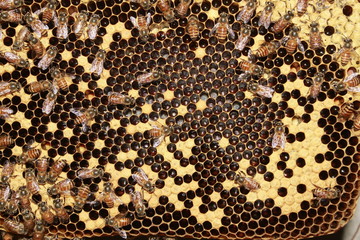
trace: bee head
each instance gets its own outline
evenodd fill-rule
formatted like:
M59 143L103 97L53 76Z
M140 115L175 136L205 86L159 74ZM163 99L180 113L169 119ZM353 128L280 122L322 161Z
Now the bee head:
M14 0L13 5L14 3L15 7L19 7L23 5L24 3L24 1L22 0Z
M56 46L51 46L50 48L49 46L48 53L48 54L52 56L56 56L56 55L58 52L58 50Z
M115 220L109 217L105 218L105 224L110 226L114 226L115 224Z
M104 192L110 192L111 191L112 183L108 182L107 182L105 183L104 184Z
M219 22L226 23L228 21L228 17L227 13L223 12L221 14L220 12L220 17Z
M99 22L100 16L97 14L93 14L90 20L90 24L91 23L97 24L98 20Z
M102 49L100 49L96 55L97 58L105 59L106 55L106 51Z
M251 32L251 26L249 25L245 25L243 30L243 34L250 34Z
M28 195L28 192L25 186L23 186L19 188L19 189L20 196L24 196L23 197Z
M90 115L88 116L92 118L96 116L98 113L97 109L96 109L92 107L88 109L87 114Z
M125 96L125 104L127 105L131 105L135 104L135 99L136 98L127 96L126 98Z
M10 89L13 91L19 91L21 88L21 84L18 82L11 82L10 85Z
M286 15L285 13L284 19L288 21L290 21L294 16L293 12L292 11L288 11Z
M55 195L57 195L57 191L55 187L51 187L47 189L48 194L52 196Z
M35 226L34 231L39 231L39 232L43 230L44 226L43 228L43 224L42 220L38 219L35 221Z
M253 91L251 92L257 91L258 87L258 85L256 83L252 82L250 83L249 83L248 87L249 91Z
M333 82L332 85L335 91L339 92L340 91L346 90L346 84L343 83L343 82L335 81L337 82Z
M99 168L97 168L93 170L93 174L97 177L102 177L104 172L103 173L103 169Z
M256 1L252 0L253 1L249 1L247 4L248 7L252 8L256 5Z
M261 65L256 65L254 69L254 75L261 76L262 75L264 71L263 72L263 67L259 66Z
M31 14L32 13L29 13L25 14L24 18L25 20L28 24L32 23L35 19L34 18Z
M58 198L53 200L53 204L55 208L61 208L62 207L61 200Z
M19 65L20 67L27 68L29 67L29 61L24 59L21 59Z
M271 11L273 9L274 5L275 4L269 1L265 3L265 11Z

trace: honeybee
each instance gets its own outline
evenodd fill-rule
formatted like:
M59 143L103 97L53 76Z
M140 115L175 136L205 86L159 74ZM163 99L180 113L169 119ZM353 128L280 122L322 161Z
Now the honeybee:
M246 177L246 175L243 171L239 171L239 173L235 175L234 180L235 184L237 184L240 186L245 186L243 187L250 191L255 191L261 188L259 183L256 181L251 177Z
M132 174L132 178L135 179L138 184L145 190L150 193L153 193L155 190L155 185L150 181L153 179L149 179L147 175L141 168L137 168L137 170L136 172Z
M15 51L21 51L25 45L25 42L28 41L31 33L28 27L24 26L19 30L19 31L16 36L13 44L11 48Z
M298 16L300 17L304 15L306 13L308 5L309 5L309 0L298 0L297 3L296 7Z
M353 72L349 71L347 72L349 75L339 82L333 82L332 84L336 92L337 91L342 91L346 90L352 92L360 92L360 86L358 86L360 83L360 74L357 72Z
M112 218L109 215L106 219L105 217L105 224L112 227L119 233L120 237L125 239L127 238L127 234L126 233L121 227L129 225L131 223L131 219L127 217L123 216L125 215L121 213Z
M267 29L268 29L271 23L271 19L273 12L274 7L274 3L268 1L268 2L265 3L265 7L261 14L258 24L260 26L258 27L263 26Z
M6 209L8 200L10 199L11 193L11 189L9 184L0 184L0 212L4 212Z
M141 85L147 84L160 79L161 76L162 78L162 71L159 69L153 69L150 73L146 73L139 75L136 79L137 82Z
M75 122L76 125L82 124L82 131L85 132L88 130L89 126L88 127L88 122L92 120L98 113L96 109L92 107L89 108L85 110L76 110L73 108L70 109L70 113L71 112L76 115Z
M49 27L39 20L39 19L37 15L33 16L29 11L27 14L25 14L24 18L26 22L31 28L34 32L34 34L39 38L48 36L47 35L47 31L49 28Z
M276 122L274 128L274 132L272 140L272 148L275 149L282 148L280 149L285 149L286 138L285 129L286 131L284 124L281 122Z
M45 91L47 91L51 89L53 85L52 84L49 80L41 80L43 81L38 81L30 83L27 87L27 90L31 93L39 93Z
M109 92L108 95L109 105L119 105L117 104L126 105L131 105L135 104L135 99L133 97L129 96L127 96L123 94L116 92Z
M80 179L95 178L102 177L104 173L103 169L99 168L94 168L90 169L84 168L77 171L77 177Z
M294 16L293 12L292 11L288 11L287 13L274 23L273 27L270 29L275 33L279 33L281 32L287 27L291 24L291 21Z
M67 90L68 88L68 81L69 79L73 79L77 78L74 76L76 75L68 74L62 71L57 67L54 67L50 70L51 76L55 81L57 86L62 90Z
M0 3L0 9L5 10L15 9L21 7L24 3L24 1L22 0L1 0Z
M144 10L148 10L152 7L152 3L151 0L130 0L130 2L136 3L140 5Z
M24 235L26 232L25 228L23 223L14 220L8 219L10 218L5 218L4 221L3 226L6 231L9 232L21 235Z
M189 7L191 3L191 0L180 0L180 2L175 9L177 13L178 17L179 15L181 19L182 18L186 17Z
M55 161L55 162L51 167L48 173L47 181L51 184L53 184L55 183L57 179L60 175L63 169L66 165L67 164L66 160L62 159L64 160L59 160Z
M25 170L25 177L27 189L28 189L30 193L34 195L39 193L39 189L40 189L39 185L35 176L35 173L33 169L29 168Z
M248 0L248 1L241 11L239 13L236 18L239 21L241 21L246 24L251 20L251 18L256 10L257 4L256 0Z
M35 162L35 167L37 171L37 178L38 182L40 185L44 185L46 183L47 175L47 169L49 165L49 159L46 157L42 157L41 159L37 159Z
M157 2L157 6L161 12L162 12L164 17L167 21L172 22L175 20L175 16L173 10L170 5L170 1L168 0L158 0Z
M244 25L244 26L238 39L235 44L235 48L241 51L245 48L250 39L251 30L251 26L249 25Z
M4 106L0 106L0 118L5 120L6 119L11 117L11 114L15 113L14 112L11 108Z
M303 52L305 51L305 47L304 46L301 42L300 37L299 39L298 33L300 30L301 29L297 27L293 27L290 32L289 35L289 36L284 37L282 40L282 44L286 46L285 47L287 51L288 54L292 54L297 50L295 49L299 48L299 50Z
M212 29L210 33L210 35L214 34L216 32L219 42L225 42L225 38L226 39L228 33L230 34L231 38L235 38L235 34L229 24L228 15L228 14L224 12L222 13L221 13L217 23L215 25Z
M91 66L90 71L90 72L95 74L96 75L100 76L102 74L104 67L104 63L106 56L106 51L102 49L100 49L96 54Z
M340 58L341 65L344 66L348 64L352 59L356 55L358 55L352 45L352 39L348 38L343 38L344 44L340 50L335 54L334 55L334 59L337 60Z
M239 80L242 81L246 81L251 75L260 76L263 74L263 70L264 71L262 66L256 64L252 61L241 60L239 63L240 68L245 72L241 74L240 73Z
M105 203L106 203L107 207L111 208L115 206L116 203L121 204L122 202L120 198L116 195L112 187L112 183L108 182L105 182L103 187L103 191L100 195L99 200Z
M340 108L338 115L339 119L343 121L346 121L352 118L356 112L354 108L354 104L350 102L346 102L341 105Z
M57 18L56 9L59 4L59 2L55 0L48 0L48 2L46 6L45 7L34 12L35 15L40 15L38 14L42 13L42 21L46 26L52 19L54 22L56 26L58 24L56 24L58 20Z
M20 10L18 9L13 9L15 10L0 11L0 22L18 23L21 23L22 21L22 14Z
M77 38L78 38L82 36L86 26L87 26L87 20L89 13L84 10L79 13L76 13L75 16L76 20L72 28L73 28L73 32L74 32Z
M41 150L39 149L37 149L31 146L33 144L34 140L30 140L24 147L23 145L22 151L23 151L21 155L17 158L18 163L23 164L27 163L28 162L34 161L34 160L39 158L41 154Z
M16 215L18 211L18 207L19 201L16 195L17 194L12 194L12 195L8 203L8 206L6 212L8 215L12 216Z
M341 190L335 187L334 188L328 187L330 188L322 188L318 186L313 184L316 188L312 190L312 192L314 196L314 200L328 199L330 200L338 198L341 196Z
M58 89L57 84L53 84L52 86L53 86L51 90L50 90L46 96L46 98L44 102L43 103L42 112L47 115L49 115L51 113L55 106L55 103L57 99L58 93Z
M269 87L265 86L264 86L254 82L250 82L248 85L248 90L254 94L256 94L262 97L268 98L272 98L274 91L275 90Z
M356 131L360 130L360 116L359 112L355 112L355 116L353 120L353 127L355 131Z
M52 196L59 195L57 194L64 195L71 195L71 189L74 187L74 183L69 179L65 179L56 183L51 187L47 189L48 194Z
M20 205L22 209L27 209L31 210L30 192L27 190L26 186L20 186L17 192L17 196L20 201Z
M43 240L45 236L45 228L42 220L36 219L35 224L34 231L32 239L35 240Z
M160 31L166 28L169 28L170 26L168 21L163 21L159 23L154 23L149 26L149 31L151 31L155 29L159 29L157 30Z
M66 11L62 11L59 13L58 20L58 21L56 25L55 25L57 28L56 33L56 37L60 40L62 41L68 38L69 33L68 26L68 15Z
M156 124L150 124L152 127L153 128L149 130L149 134L154 140L153 147L155 148L159 146L161 144L165 137L171 135L173 132L173 127L169 126L165 126L160 124L154 123Z
M2 168L1 177L1 184L5 185L9 184L9 180L12 176L14 172L16 164L17 163L12 162L8 160L8 161L5 162Z
M14 140L9 136L5 134L1 134L0 137L0 149L8 147L10 145L14 144Z
M279 41L272 41L270 42L265 42L260 45L260 47L253 52L249 52L251 53L249 54L260 58L263 57L265 57L274 54L276 51L281 45Z
M88 36L89 39L94 40L96 38L101 18L100 17L98 14L93 14L90 18L87 32Z
M319 24L316 22L312 22L310 25L310 37L309 44L311 49L316 50L323 47L323 43L322 39L321 34L318 27L319 27Z
M33 34L30 34L29 39L29 46L31 50L35 53L34 59L38 59L43 57L46 51L44 46L40 40L36 38Z
M86 202L87 198L89 197L90 193L89 187L86 185L82 185L82 186L78 188L78 193L75 197L75 202L73 207L75 211L81 211Z
M65 209L60 198L57 198L53 200L53 204L55 212L56 212L56 216L57 216L61 223L67 223L69 219L69 215L67 209Z
M144 41L147 41L149 36L149 25L151 21L151 14L149 13L148 12L146 16L140 15L138 16L137 20L132 16L130 16L130 19L134 27L136 27L139 31L139 38Z
M324 74L320 72L318 73L316 73L316 74L313 81L313 85L310 87L309 92L309 97L312 98L316 98L320 92L321 90L321 86L324 81Z
M24 221L23 222L25 229L28 235L30 233L34 230L35 224L35 216L31 210L29 209L24 209L21 213L22 216Z
M50 46L44 55L39 62L38 61L37 67L43 70L45 70L49 67L51 63L54 59L56 56L58 52L58 50L56 46Z
M3 58L8 61L9 64L14 66L16 67L23 68L27 68L31 65L29 65L29 61L22 58L16 54L12 52L1 52L0 50L0 57ZM1 90L1 85L0 88Z
M131 202L133 203L135 207L135 211L138 217L141 218L145 217L146 215L146 207L144 203L143 195L138 191L134 191L130 193Z
M204 26L199 21L196 15L191 15L188 19L188 24L186 28L187 33L189 34L191 39L194 41L196 41L198 39L200 32L200 30L202 30Z

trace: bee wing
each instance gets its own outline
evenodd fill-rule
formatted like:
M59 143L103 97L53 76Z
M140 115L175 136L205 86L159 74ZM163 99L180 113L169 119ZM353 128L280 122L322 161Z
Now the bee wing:
M38 10L33 13L34 15L38 15L46 10L46 7L42 8Z
M47 54L46 53L38 63L37 67L43 69L41 70L46 70L48 67L51 61L50 58L51 57Z
M58 18L55 12L53 15L53 21L55 26L58 26Z
M57 98L51 98L47 97L43 103L42 112L45 114L49 115L53 109L55 105L56 99Z
M347 76L343 81L343 82L347 82L351 80L355 77L359 75L360 75L360 73L356 72L354 73L353 73Z
M136 20L133 16L130 16L130 20L134 27L139 28L139 26Z
M297 37L297 42L299 50L303 52L305 51L305 48L303 44L302 44L300 39L298 38Z
M136 79L138 80L136 81L141 81L143 77L144 78L146 78L144 79L151 77L153 73L151 71L150 73L146 73L139 75Z
M259 91L256 93L264 97L268 98L272 98L274 91L275 90L271 88L266 86L259 85Z
M216 23L210 32L210 35L213 35L218 28L220 24L221 23Z
M243 7L241 11L239 13L236 18L236 20L239 20L237 21L241 20L241 19L246 11L247 9L246 5L245 7Z
M89 129L89 126L87 125L87 121L84 121L82 124L82 131L85 132Z
M160 136L159 138L155 138L153 143L153 147L155 148L159 146L162 142L164 140L164 136Z
M272 148L274 148L274 149L280 146L281 146L281 136L279 135L275 132L273 136L272 143Z
M360 86L356 87L347 87L347 90L351 92L360 92Z
M248 79L251 75L249 73L245 72L245 73L240 74L238 78L238 80L243 81L247 81Z
M259 26L263 25L266 29L268 29L271 23L271 21L272 11L271 13L267 13L264 11L263 15L265 15L261 17L259 21Z
M228 23L227 25L227 29L231 37L231 38L235 38L235 34L230 25Z
M147 26L149 26L151 22L151 14L149 11L147 15L146 22Z
M138 167L137 171L145 181L148 181L149 179L147 175L144 171L143 169L139 168Z
M67 39L68 35L68 30L67 25L63 25L65 26L60 26L58 27L56 35L57 35L57 38L62 39Z
M282 133L280 137L280 147L283 149L285 149L286 138L285 133Z
M285 45L287 41L288 41L290 37L288 36L286 36L282 38L280 42L281 42L282 45Z
M250 36L244 36L246 37L239 36L239 37L235 44L235 48L241 51L244 49L248 41L249 37Z
M117 227L114 227L114 229L118 232L120 237L124 239L127 239L127 235L125 231L124 230Z
M79 110L77 110L73 108L72 109L71 107L70 112L76 115L77 116L79 116L84 115L82 114L84 113Z

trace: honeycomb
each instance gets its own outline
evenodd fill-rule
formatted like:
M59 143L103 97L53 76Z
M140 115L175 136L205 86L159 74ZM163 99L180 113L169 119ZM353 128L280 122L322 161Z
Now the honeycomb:
M264 1L195 0L181 13L174 9L188 1L170 1L170 8L163 7L165 1L128 1L116 0L98 1L64 0L58 1L24 0L22 6L6 9L5 0L1 0L2 43L0 47L1 77L0 161L2 168L0 187L2 209L0 221L3 237L42 239L55 237L69 239L110 236L156 236L185 238L268 239L299 239L333 233L345 225L352 216L358 197L359 182L358 93L337 88L359 65L355 52L360 43L354 33L360 30L358 1L311 1L305 11L296 12L297 1L274 1L270 27L266 28L259 23L262 12L270 4ZM344 38L352 39L353 48L345 65L337 54L344 50ZM295 16L274 33L274 26L291 10ZM283 40L294 34L299 37L293 53L289 52L290 41ZM34 19L47 20L45 25L30 23L27 13L34 13ZM55 9L59 24L45 11L36 12L47 7ZM248 40L240 51L236 45L238 38L247 36ZM16 62L4 53L16 53L24 62ZM199 30L199 35L189 30L190 19ZM59 28L70 31L68 36L58 37ZM2 14L8 11L15 19L11 23ZM26 30L30 31L19 40L19 33ZM50 102L54 103L46 111L42 108ZM253 12L249 5L255 2L256 8ZM220 19L226 21L216 29ZM59 171L53 169L63 162ZM321 40L312 34L319 32ZM253 69L262 69L260 74ZM263 46L277 46L272 49Z

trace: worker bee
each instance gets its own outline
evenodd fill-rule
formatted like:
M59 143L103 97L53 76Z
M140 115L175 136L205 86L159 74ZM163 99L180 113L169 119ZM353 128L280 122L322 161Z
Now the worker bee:
M263 26L267 29L268 29L271 23L271 19L273 12L274 7L274 3L268 1L268 2L265 3L265 7L261 14L258 24L260 26L258 27Z
M340 50L335 54L334 55L334 59L337 60L340 58L341 65L344 66L348 64L352 59L355 55L358 55L352 45L352 39L348 38L343 38L344 44Z
M23 151L21 155L17 158L18 163L23 164L27 163L28 162L34 161L34 160L39 158L41 154L41 150L39 149L37 149L31 146L33 144L34 140L30 140L24 147L23 145L22 151Z
M274 132L272 140L271 145L273 149L277 149L280 148L285 149L286 138L285 129L286 131L284 124L281 122L276 122L275 125Z
M3 96L9 94L13 94L15 92L19 91L21 88L21 84L18 82L0 82L0 96Z
M17 194L12 194L12 195L9 201L8 202L8 206L6 212L8 215L12 216L16 215L18 211L18 207L19 201L16 195Z
M46 98L44 102L43 103L42 112L47 115L49 115L51 113L55 106L55 103L57 99L58 93L58 89L57 84L53 84L52 86L53 86L51 90L50 90L46 96Z
M262 97L268 98L272 98L274 91L275 90L269 87L265 86L264 86L254 82L250 82L248 85L248 89L249 91Z
M56 37L60 40L62 41L68 38L69 33L68 26L68 15L66 11L61 11L60 13L59 11L58 21L56 25L55 25L57 28L56 33Z
M136 3L140 5L144 10L149 10L152 6L152 1L150 0L130 0L130 2Z
M162 78L162 71L159 69L153 69L150 73L146 73L139 75L136 79L137 82L141 85L147 84L160 79L161 76Z
M332 84L334 88L337 92L346 90L352 92L360 92L360 86L358 86L360 83L360 74L357 72L353 72L349 71L347 72L349 75L339 82L333 82Z
M17 196L20 202L19 202L22 209L27 209L31 210L30 192L28 191L26 186L20 186L17 192Z
M103 169L99 168L94 168L90 169L86 168L84 168L77 171L77 177L81 179L94 178L102 177L104 173Z
M42 157L41 159L37 159L35 162L35 167L37 171L37 178L38 182L40 185L44 185L46 183L47 175L47 171L49 164L49 159L46 157Z
M92 107L89 108L85 110L76 110L73 108L70 109L70 113L71 112L76 115L75 122L76 125L82 124L82 131L85 132L88 130L89 126L88 127L88 122L90 121L98 114L96 109Z
M320 72L318 73L316 73L313 81L313 85L310 87L309 92L309 97L312 98L316 98L320 92L321 90L321 86L324 81L324 74Z
M66 165L66 160L62 159L64 160L59 160L55 161L55 162L51 167L48 173L47 180L50 184L54 184L61 173L63 169Z
M245 48L250 39L251 31L251 26L249 25L244 25L244 26L238 39L235 44L235 48L241 51Z
M8 10L15 9L21 7L24 3L24 1L22 0L1 0L0 3L0 9L4 10Z
M330 200L334 199L339 198L341 194L341 190L335 187L334 188L328 187L330 188L322 188L318 186L313 184L316 188L312 190L313 195L315 200L329 199Z
M11 65L16 66L14 67L24 68L28 68L29 66L29 61L22 58L16 54L12 52L0 52L0 57L5 59ZM0 88L1 90L1 85Z
M5 231L21 235L24 235L26 232L25 228L23 223L14 220L8 219L10 218L5 218L4 221L3 226L5 230Z
M105 224L112 227L119 233L120 237L125 239L127 238L127 234L126 233L121 227L131 224L131 219L127 217L123 216L125 215L121 213L112 218L109 216L105 218Z
M62 90L67 90L68 88L68 83L69 79L73 79L77 78L74 76L76 75L68 74L62 71L57 67L53 67L50 71L51 76L55 81L57 86Z
M31 50L35 53L34 59L38 59L43 57L46 51L44 46L41 41L32 34L30 34L29 39L29 46Z
M91 66L90 71L90 72L95 74L96 75L100 76L102 74L104 67L104 61L106 57L106 51L102 49L100 49L96 54Z
M65 179L56 183L51 187L47 189L48 194L52 196L59 195L57 194L64 195L71 195L71 189L74 187L74 183L69 179Z
M19 9L15 9L13 10L1 11L0 14L0 22L6 22L13 23L17 23L17 24L22 22L22 14L20 10Z
M75 197L75 200L74 207L73 207L75 211L81 211L86 202L87 199L90 195L90 191L88 186L86 185L82 185L82 186L78 188L78 193Z
M135 179L138 184L145 190L150 193L153 193L155 190L155 185L150 181L153 179L149 179L147 175L141 168L137 168L137 170L136 172L132 174L132 178Z
M138 191L132 191L130 194L131 201L134 205L135 207L135 211L138 217L141 218L145 217L146 215L146 207L144 203L143 195Z
M196 15L191 15L188 19L188 23L186 29L187 33L189 34L191 39L194 41L199 37L200 31L201 30L203 29L204 25L200 23Z
M249 52L251 53L249 54L260 58L263 57L265 57L274 54L276 51L281 45L279 41L272 41L270 42L265 42L260 45L260 47L253 52Z
M28 235L29 234L33 231L33 230L35 226L35 216L31 210L29 209L23 209L21 213L22 216L24 221L23 222L25 229Z
M68 210L64 208L64 207L60 198L57 198L53 200L53 204L55 212L56 212L56 216L57 216L61 223L67 223L69 219L69 217Z
M39 189L40 189L39 185L35 176L35 173L33 169L29 168L25 170L25 177L27 189L28 189L30 193L34 195L39 193Z
M104 184L103 191L100 195L99 200L105 203L106 203L107 207L112 208L116 203L121 204L122 202L120 198L116 195L112 187L112 183L108 182L105 182Z
M354 108L354 104L350 102L346 102L348 103L343 103L340 107L339 111L338 116L341 121L346 121L352 118L353 116L356 112Z
M257 4L256 0L248 0L248 1L241 11L239 13L236 18L239 21L241 21L246 24L251 20L251 18L256 10Z
M296 8L298 16L300 17L304 15L306 13L308 5L309 5L309 0L298 0L297 3Z
M48 36L47 35L47 31L49 28L49 27L39 20L39 19L37 15L33 16L29 11L27 14L25 14L24 18L26 22L31 28L34 32L34 34L39 38Z
M274 23L273 27L270 29L275 33L279 33L281 32L287 27L291 24L291 21L294 16L293 12L292 11L288 11L287 13Z
M148 12L146 16L140 15L138 16L137 20L132 16L130 16L130 19L133 25L133 26L137 28L139 32L139 38L144 41L147 41L149 33L149 25L151 21L151 14L149 13Z
M6 209L8 200L10 199L11 193L11 189L9 184L0 184L0 212L4 212Z
M303 52L305 51L305 47L304 46L301 42L300 37L299 39L298 33L300 30L301 29L297 27L293 27L290 32L289 35L290 36L287 36L282 39L282 43L285 47L287 51L288 54L292 54L297 50L295 49L299 48L299 50Z
M32 239L35 240L43 240L45 236L45 228L42 220L37 219L35 222L34 232L33 235Z
M88 36L89 39L94 40L96 38L100 21L101 19L99 15L97 14L93 14L90 18L87 32Z
M165 137L171 135L173 132L173 127L169 126L165 126L160 124L150 124L152 127L153 128L149 130L149 134L154 140L153 147L155 148L159 146L161 144Z
M240 68L245 72L241 74L240 73L239 80L242 81L246 81L251 75L260 76L262 75L264 71L262 66L255 64L254 61L251 61L241 60L239 63Z
M170 5L170 1L168 0L158 0L157 2L157 6L161 12L162 12L165 19L166 20L170 22L173 22L175 20L175 16L173 10Z
M131 105L135 104L135 99L133 97L127 96L123 94L116 92L109 92L108 95L109 105L119 105L117 104L126 105Z
M78 39L80 37L82 36L86 26L87 26L87 20L89 13L84 10L83 10L79 13L77 13L75 14L76 20L73 26L73 31Z
M56 11L56 9L59 4L59 2L55 0L48 0L48 1L47 5L43 8L40 9L33 13L36 15L40 15L38 14L42 13L42 21L46 26L52 19L54 22L56 26L58 21Z
M260 189L260 184L251 177L246 177L246 175L243 171L239 171L239 173L235 175L234 180L235 184L237 184L240 186L244 186L244 188L250 191L255 191L259 189Z
M310 24L310 37L309 44L311 49L316 50L323 47L323 43L322 39L321 34L318 27L319 27L319 24L315 21Z
M45 70L49 67L51 63L54 59L56 56L58 52L58 50L56 46L50 46L44 55L39 62L38 61L37 67L43 70Z
M50 90L53 86L51 82L48 80L41 80L43 81L38 81L30 83L26 88L28 92L33 93L39 93L41 92Z
M217 23L215 25L212 29L210 33L210 35L214 34L216 32L219 42L225 42L225 40L227 36L228 32L230 34L231 38L233 38L235 37L235 33L234 32L231 28L229 24L228 16L227 13L223 12L224 13L221 13Z
M177 13L178 17L179 15L181 19L182 18L186 17L189 7L191 3L191 0L180 0L180 2L175 9Z
M13 144L14 144L14 140L9 136L5 134L1 134L0 137L0 149L5 148Z
M14 113L13 109L10 108L5 106L0 106L0 119L4 119L4 120L12 116L10 115Z
M28 41L31 33L28 27L27 26L23 26L19 31L15 37L14 43L13 44L11 48L15 51L21 51L25 45L25 42Z
M169 28L170 26L168 21L163 21L159 23L154 23L149 26L149 31L151 31L155 29L158 29L156 30L161 31L166 28Z
M2 168L1 177L1 184L5 185L9 184L9 180L12 176L14 172L16 164L17 163L12 162L8 160L8 161L5 162Z

